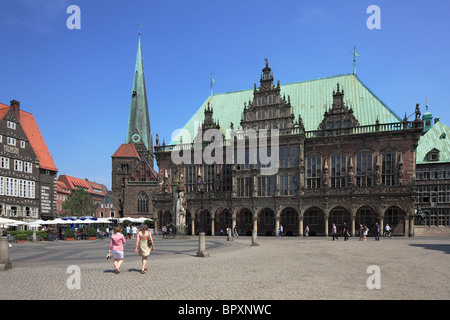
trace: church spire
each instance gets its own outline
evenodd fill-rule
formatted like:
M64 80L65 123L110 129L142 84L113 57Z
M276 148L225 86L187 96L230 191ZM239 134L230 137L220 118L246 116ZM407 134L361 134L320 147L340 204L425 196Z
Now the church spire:
M139 37L134 76L131 99L128 127L127 132L126 143L134 143L139 155L147 160L152 169L153 167L153 146L148 107L142 55L140 32L139 30Z

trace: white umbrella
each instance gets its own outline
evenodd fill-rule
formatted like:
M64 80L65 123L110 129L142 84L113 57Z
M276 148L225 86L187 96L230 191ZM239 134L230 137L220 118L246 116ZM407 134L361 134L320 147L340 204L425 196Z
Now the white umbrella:
M0 217L0 224L4 224L7 225L9 224L18 222L18 220L11 219Z

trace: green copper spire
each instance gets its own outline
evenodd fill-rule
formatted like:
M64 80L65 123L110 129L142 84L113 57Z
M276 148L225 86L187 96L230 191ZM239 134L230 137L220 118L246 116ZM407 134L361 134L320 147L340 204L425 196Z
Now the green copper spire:
M153 150L152 135L150 125L146 90L142 55L140 33L139 31L139 38L133 84L129 117L126 143L134 143L137 150L141 157L145 157L152 168L153 168Z

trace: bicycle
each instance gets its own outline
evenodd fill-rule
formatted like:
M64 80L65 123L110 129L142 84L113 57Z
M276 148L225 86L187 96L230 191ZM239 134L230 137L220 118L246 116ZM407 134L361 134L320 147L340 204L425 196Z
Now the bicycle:
M383 236L385 238L391 238L392 232L390 231L384 231Z

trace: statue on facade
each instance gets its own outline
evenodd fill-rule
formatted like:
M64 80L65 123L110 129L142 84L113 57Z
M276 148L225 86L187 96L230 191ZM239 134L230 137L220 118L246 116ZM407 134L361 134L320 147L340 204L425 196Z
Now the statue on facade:
M177 223L177 227L182 228L187 227L186 220L186 215L187 201L182 190L178 194L177 202L176 205L176 209L178 218Z

